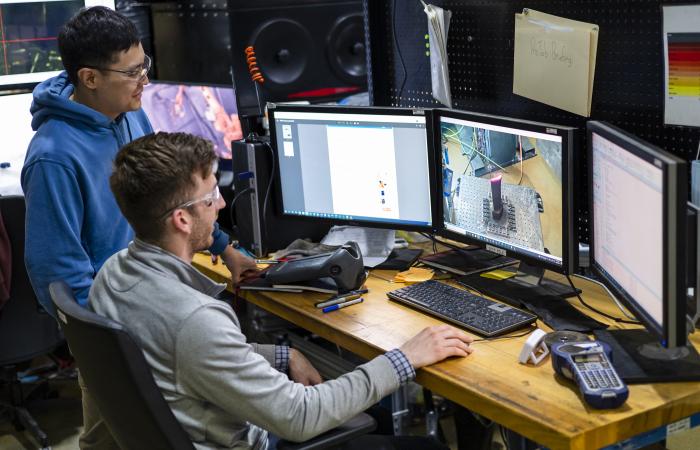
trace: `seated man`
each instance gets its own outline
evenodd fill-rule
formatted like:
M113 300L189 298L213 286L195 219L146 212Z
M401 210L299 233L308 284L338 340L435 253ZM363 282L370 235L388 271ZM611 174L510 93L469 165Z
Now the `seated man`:
M211 245L212 233L218 210L224 207L212 169L216 156L209 141L183 133L159 133L138 139L125 146L117 155L110 184L121 210L135 231L136 239L106 262L98 274L89 295L89 303L97 313L122 323L137 341L152 369L155 380L175 415L198 448L242 448L263 449L267 447L268 431L284 439L300 441L313 437L342 423L392 392L415 376L415 369L452 356L465 357L471 352L469 335L447 325L427 328L404 344L336 379L322 383L319 374L299 352L285 347L247 343L235 313L229 305L215 298L226 286L214 282L190 265L194 253Z

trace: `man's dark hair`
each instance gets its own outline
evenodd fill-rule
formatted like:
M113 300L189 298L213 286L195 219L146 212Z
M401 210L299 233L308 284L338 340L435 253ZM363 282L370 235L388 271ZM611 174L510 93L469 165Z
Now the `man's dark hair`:
M114 169L110 179L110 187L122 212L135 231L136 236L143 240L154 243L160 242L165 226L164 213L177 206L190 200L195 190L195 174L207 179L217 158L211 141L186 133L167 133L161 132L139 138L126 145L118 152L114 164Z
M77 87L78 81L77 71L85 66L104 67L117 61L119 52L127 51L140 43L136 28L131 21L119 13L104 6L95 6L88 8L83 8L63 26L58 36L58 44L60 55L70 81Z

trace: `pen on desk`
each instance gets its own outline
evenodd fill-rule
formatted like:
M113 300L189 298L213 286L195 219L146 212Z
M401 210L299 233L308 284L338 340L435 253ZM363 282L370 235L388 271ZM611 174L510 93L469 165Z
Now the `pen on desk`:
M350 306L355 304L362 303L364 299L360 297L343 303L340 303L328 306L322 309L322 313L327 313L333 311Z
M257 259L255 259L255 263L258 264L278 264L280 263L284 261L276 260Z
M351 291L347 293L336 296L332 298L315 304L315 308L324 308L324 307L340 303L358 298L363 294L368 293L368 289L361 289L359 290Z

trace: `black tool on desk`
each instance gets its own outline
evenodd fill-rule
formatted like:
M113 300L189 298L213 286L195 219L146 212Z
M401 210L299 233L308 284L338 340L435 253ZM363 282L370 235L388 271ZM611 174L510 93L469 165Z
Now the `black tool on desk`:
M280 285L328 277L335 281L339 292L343 293L360 288L366 279L361 251L355 242L349 242L332 252L286 261L271 267L265 277L274 284Z
M536 321L537 317L533 314L512 307L433 280L401 288L387 293L391 299L411 306L487 337L498 335L524 327Z

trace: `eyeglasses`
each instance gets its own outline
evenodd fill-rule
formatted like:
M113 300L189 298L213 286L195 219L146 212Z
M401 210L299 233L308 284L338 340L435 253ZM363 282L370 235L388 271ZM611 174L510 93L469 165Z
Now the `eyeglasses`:
M140 82L146 77L151 68L152 64L151 58L147 55L145 55L143 64L139 68L132 70L127 70L111 69L94 66L85 65L84 67L102 71L107 71L120 73L126 75L129 79Z
M166 218L170 214L177 209L184 209L192 206L198 203L202 202L206 202L206 207L210 207L219 200L221 196L218 185L216 185L213 191L200 198L188 201L171 208L166 211L160 216L159 220Z

